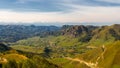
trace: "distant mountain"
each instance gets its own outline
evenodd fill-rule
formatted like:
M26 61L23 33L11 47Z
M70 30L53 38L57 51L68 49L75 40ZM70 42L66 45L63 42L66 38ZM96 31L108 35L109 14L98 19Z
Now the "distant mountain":
M97 40L101 41L101 40L105 41L110 40L120 40L120 24L114 24L116 25L108 26L100 26L102 27L98 26L100 27L96 26L84 26L82 25L78 26L80 25L72 26L66 26L68 25L64 26L63 25L62 34L65 35L66 35L74 37L80 37L81 39L80 40L84 42L90 41L94 42L92 41L97 41Z
M114 25L109 26L105 26L99 27L99 28L92 31L92 37L90 41L90 42L94 43L92 42L100 44L101 43L110 42L120 40L120 24L116 24Z
M56 64L60 66L62 66L62 68L120 68L119 58L120 54L120 24L113 24L115 25L107 26L93 26L75 25L65 25L58 30L53 32L49 32L53 34L53 36L49 36L52 34L50 34L47 36L46 34L44 38L43 36L42 39L39 35L35 37L25 39L21 40L18 41L11 46L14 49L28 52L37 53L46 56L51 59L49 60ZM47 53L45 52L47 47ZM58 35L54 36L55 34L59 34Z
M45 46L50 44L51 42L55 44L53 45L70 46L78 45L84 43L85 43L89 45L98 45L96 46L106 44L111 42L111 43L115 41L120 40L120 25L118 24L110 26L100 26L102 27L94 26L88 26L78 25L74 26L64 25L60 30L52 32L47 33L46 31L47 34L44 34L45 39L39 37L35 37L22 40L21 40L16 43L23 44L21 45L25 44L28 45L26 44L31 45L41 45ZM53 37L49 37L51 35L55 35ZM45 36L49 36L47 37Z
M35 36L44 36L53 34L53 32L58 30L61 28L54 26L37 26L33 25L29 26L19 25L0 25L0 42L13 42L18 41L18 40L27 38Z
M76 37L81 35L85 33L88 33L89 32L87 27L80 25L82 26L73 26L69 27L64 30L63 31L63 35L70 35Z
M65 35L75 37L79 37L80 39L80 41L86 42L93 41L97 39L99 39L99 40L104 38L104 40L108 40L110 38L114 38L115 40L119 40L120 38L120 25L118 24L114 24L116 25L108 26L93 26L89 25L91 26L77 25L65 25L61 27L51 26L38 26L32 25L28 26L20 25L0 25L0 42L15 42L19 40L28 38L36 36L44 37L52 35L57 36L61 35Z

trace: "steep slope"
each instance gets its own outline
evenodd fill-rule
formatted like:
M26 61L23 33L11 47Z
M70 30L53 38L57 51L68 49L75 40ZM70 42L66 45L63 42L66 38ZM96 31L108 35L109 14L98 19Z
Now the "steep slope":
M59 57L62 56L62 57L65 56L70 56L79 54L84 53L88 50L90 54L95 52L89 51L91 49L94 49L98 47L99 49L93 50L96 52L98 52L98 55L101 51L101 48L99 48L100 47L104 45L108 44L112 43L111 44L115 41L119 40L120 35L120 31L119 27L120 25L118 24L110 26L104 26L100 27L92 26L64 26L64 28L63 28L61 33L63 33L62 35L56 36L50 36L42 38L38 36L36 37L26 39L22 40L21 40L15 43L12 47L19 50L30 51L38 53L42 53L44 50L44 48L48 47L52 50L51 52L53 53L54 57L58 56L59 53ZM15 46L18 45L20 46ZM92 57L91 54L90 56ZM86 55L87 57L87 54ZM89 58L89 55L88 56Z
M98 26L94 26L88 25L89 26L80 25L77 25L73 26L63 26L62 33L62 35L66 36L70 36L74 38L79 38L79 42L85 42L85 43L90 41L92 37L92 31L98 28Z
M86 42L84 43L89 42L90 44L88 45L101 45L103 42L105 44L113 41L120 40L120 24L114 24L116 25L107 26L103 26L99 27L95 26L84 26L82 25L78 26L80 25L72 26L66 26L68 25L64 26L63 25L62 34L63 35L70 36L74 38L79 38L79 42L84 42L82 43Z
M119 63L120 59L119 60L120 52L120 41L117 41L111 44L109 44L104 46L104 51L102 47L100 47L90 50L85 53L78 55L74 58L68 57L66 57L67 60L71 60L71 63L70 61L63 65L65 66L69 66L69 64L73 65L73 67L69 67L69 68L73 68L77 67L78 63L79 65L79 67L77 68L120 68L120 61Z
M120 61L119 63L120 59L119 60L120 52L120 41L117 41L112 44L107 45L106 50L107 51L103 54L103 58L102 58L97 62L99 62L98 65L99 67L104 68L120 68Z
M72 26L67 28L63 30L63 35L69 35L75 37L77 37L85 33L85 34L88 33L88 28L82 25L80 26L75 25L77 26Z
M39 53L43 52L45 55L44 50L46 48L48 48L49 53L45 53L48 54L49 54L50 61L52 61L58 65L62 65L63 68L119 68L120 66L119 60L120 52L120 32L120 25L118 24L114 24L116 25L106 26L97 27L91 26L64 26L64 27L61 31L62 34L58 36L50 36L42 38L38 36L38 37L29 38L27 39L21 40L14 44L15 47L19 49L16 45L20 45L33 47L33 50L31 50L36 52L34 53ZM25 50L30 49L27 47L23 47ZM37 52L37 51L41 50L41 52ZM63 61L63 62L60 61L64 60Z
M115 41L120 40L120 24L114 24L116 25L108 26L103 26L97 29L92 31L92 36L93 36L90 41L91 44L94 45L101 45L109 43Z

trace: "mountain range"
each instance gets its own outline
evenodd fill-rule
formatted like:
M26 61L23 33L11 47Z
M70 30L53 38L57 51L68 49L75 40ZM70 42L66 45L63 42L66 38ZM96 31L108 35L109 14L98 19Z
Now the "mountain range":
M103 26L83 25L63 25L62 27L50 26L37 26L33 25L29 26L19 25L1 25L0 28L0 42L1 40L0 49L1 53L6 54L1 56L10 62L8 65L9 67L11 62L12 61L8 59L16 60L14 62L19 68L19 65L18 63L24 63L29 65L29 62L32 66L38 66L36 67L40 68L39 64L37 65L36 64L40 62L38 61L33 59L33 57L36 57L35 59L39 59L41 62L40 66L41 65L44 68L88 68L119 68L120 66L120 61L119 57L120 53L119 54L120 48L120 24L115 24L113 25L107 26ZM23 62L22 61L18 62L18 60L8 57L9 56L18 56L14 58L20 57L19 58L20 60L24 60L28 59L27 61ZM3 45L3 42L6 43L4 44ZM9 44L6 46L5 44L7 44ZM45 66L45 67L43 66L44 64ZM9 49L10 47L10 51Z

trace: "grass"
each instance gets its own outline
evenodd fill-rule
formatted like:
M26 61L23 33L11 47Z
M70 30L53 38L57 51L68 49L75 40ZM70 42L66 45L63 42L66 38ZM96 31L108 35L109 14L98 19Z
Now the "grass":
M119 57L120 55L119 51L120 53L120 41L116 41L118 42L115 42L112 44L107 45L107 49L104 55L104 60L103 58L100 62L99 60L100 63L99 64L100 67L109 68L117 68L120 64L119 60L120 61Z
M94 37L93 40L88 43L83 43L79 42L79 38L74 38L67 36L58 36L56 37L52 36L48 36L50 37L42 38L38 37L34 37L29 39L23 40L23 42L21 42L17 43L16 45L12 46L11 47L15 49L24 51L28 52L39 53L43 53L43 48L49 45L49 46L52 50L52 54L53 58L50 60L48 60L60 66L63 66L63 68L73 68L78 67L76 68L84 67L88 68L83 64L82 64L75 62L70 61L63 58L61 58L56 58L59 56L63 55L63 56L64 58L65 55L69 56L72 57L76 56L76 57L84 60L90 62L96 62L98 56L100 56L102 52L102 48L101 50L102 45L106 45L105 46L107 49L104 55L104 59L100 59L99 62L98 66L100 67L107 68L119 68L120 62L119 64L120 58L119 60L120 52L120 41L114 42L115 39L113 37L109 36L108 35L109 39L107 41L106 39L102 37L96 40L95 39ZM90 49L85 47L87 46L94 46L97 48ZM32 42L28 44L30 45L27 45L27 42ZM37 49L35 46L41 47ZM77 54L73 54L74 52L78 52ZM79 52L83 52L82 54ZM57 56L57 57L55 57L53 56ZM24 44L22 45L19 44ZM63 54L65 54L64 56ZM36 40L38 41L35 41ZM24 42L25 41L25 44Z
M19 50L27 52L36 53L43 53L43 49L39 47L28 46L22 45L13 45L15 46L10 46L14 49Z
M69 60L68 60L64 58L55 58L48 60L54 63L63 68L83 68L81 67L85 68L89 68L85 65L83 64L78 63L80 62L76 62Z
M28 59L27 57L19 54L7 54L3 56L3 57L9 61L10 60L15 60L16 62L20 62L20 61Z
M70 61L64 58L55 58L48 60L58 65L60 65L60 66L65 64L69 62Z
M56 44L56 45L61 46L72 46L81 44L82 43L78 42L78 38L74 38L69 36L59 36L54 38L50 41L57 43Z

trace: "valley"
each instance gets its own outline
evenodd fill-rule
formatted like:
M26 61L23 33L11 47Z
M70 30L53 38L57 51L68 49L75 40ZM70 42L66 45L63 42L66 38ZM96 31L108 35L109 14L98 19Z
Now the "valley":
M113 24L115 25L105 26L81 25L63 25L62 27L50 26L37 26L33 25L29 26L19 25L12 25L0 26L0 33L1 31L0 38L0 59L1 57L0 63L2 68L27 68L25 67L32 68L119 68L120 66L120 58L119 60L120 52L120 24Z

